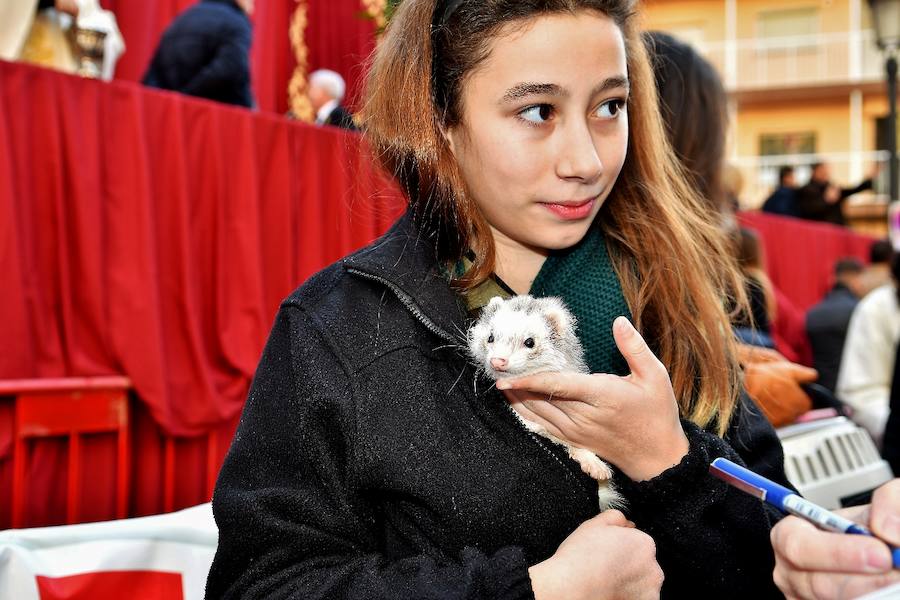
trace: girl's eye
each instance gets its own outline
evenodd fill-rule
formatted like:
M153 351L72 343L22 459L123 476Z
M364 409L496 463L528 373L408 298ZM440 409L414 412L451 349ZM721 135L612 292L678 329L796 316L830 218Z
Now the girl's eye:
M535 342L533 338L527 338L524 342L525 347L529 348L534 348L535 344Z
M492 343L494 342L494 338L493 334L490 334L487 340L487 343Z
M604 119L615 119L624 108L625 104L625 99L613 99L601 104L596 113L599 118Z
M540 104L529 107L518 113L520 118L532 124L542 124L551 118L553 111L552 105L548 104Z

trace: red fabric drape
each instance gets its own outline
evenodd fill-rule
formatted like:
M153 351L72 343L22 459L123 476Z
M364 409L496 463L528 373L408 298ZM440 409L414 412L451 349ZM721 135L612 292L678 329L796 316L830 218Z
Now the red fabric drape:
M360 0L308 0L308 24L305 34L310 72L318 68L328 68L338 71L348 81L348 102L356 108L363 69L362 62L374 46L374 23L360 16L363 10ZM260 110L284 113L287 109L287 86L296 64L288 36L290 20L297 5L296 0L257 0L253 14L254 36L251 58L253 88ZM101 0L102 6L114 12L128 49L117 64L116 78L139 82L150 61L163 31L177 14L199 0L170 0L150 2L138 2L134 0Z
M739 215L740 223L759 232L763 240L766 268L772 282L793 304L799 311L804 312L822 299L833 284L833 269L835 261L844 257L855 257L868 263L869 249L874 239L843 227L757 212L744 212Z
M377 236L397 212L397 202L382 210L378 177L357 136L331 129L327 131L236 108L143 89L131 84L105 85L6 62L0 68L4 88L0 138L0 232L0 271L5 292L0 299L0 314L15 317L3 320L3 337L22 350L6 354L0 365L0 378L123 373L129 376L157 422L173 435L196 435L237 413L279 301L311 273Z
M178 479L174 508L206 501L207 432L219 431L217 453L224 454L269 328L281 299L313 272L378 236L401 211L400 197L376 172L358 135L319 129L279 117L143 88L126 82L104 84L23 65L0 62L0 287L0 379L125 373L136 388L133 514L161 512L163 435L199 436L177 443ZM55 523L64 512L65 455L61 441L36 443L29 472L36 501L31 524ZM107 518L114 513L113 440L87 442L84 470L94 478L86 490L84 518ZM11 417L9 402L0 401L0 449L8 452ZM0 489L9 490L9 463L0 452Z

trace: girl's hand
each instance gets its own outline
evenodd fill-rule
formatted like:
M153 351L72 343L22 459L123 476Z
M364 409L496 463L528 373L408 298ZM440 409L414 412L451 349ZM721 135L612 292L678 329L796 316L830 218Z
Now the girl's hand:
M551 557L528 570L536 600L565 598L569 600L596 600L600 598L619 598L631 600L658 599L663 579L663 573L656 559L656 547L651 537L638 530L618 510L607 510L582 524L566 538Z
M641 336L625 317L618 317L613 324L613 332L616 343L631 369L631 374L623 377L608 374L544 373L497 381L497 388L504 391L513 408L524 418L543 426L552 434L577 446L589 449L616 466L634 481L650 479L680 462L687 453L689 445L679 419L679 411L666 368L653 354Z

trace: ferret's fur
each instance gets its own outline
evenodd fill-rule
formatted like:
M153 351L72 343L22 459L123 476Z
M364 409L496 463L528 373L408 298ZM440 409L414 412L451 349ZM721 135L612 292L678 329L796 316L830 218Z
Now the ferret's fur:
M483 373L494 380L543 372L574 371L582 373L590 372L583 358L582 347L575 333L576 320L559 298L536 298L523 294L506 300L495 296L483 310L478 320L468 331L467 342L470 355ZM583 471L599 482L599 498L601 509L624 507L624 500L614 487L611 480L613 474L608 464L588 450L571 445L552 435L542 426L523 418L513 411L527 429L565 447L570 457L579 463Z

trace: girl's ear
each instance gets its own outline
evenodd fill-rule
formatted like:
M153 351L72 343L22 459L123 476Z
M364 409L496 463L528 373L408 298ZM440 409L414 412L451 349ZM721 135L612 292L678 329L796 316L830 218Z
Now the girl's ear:
M458 139L457 140L459 133L456 127L445 128L447 127L441 127L441 136L445 139L450 150L454 157L457 157Z

